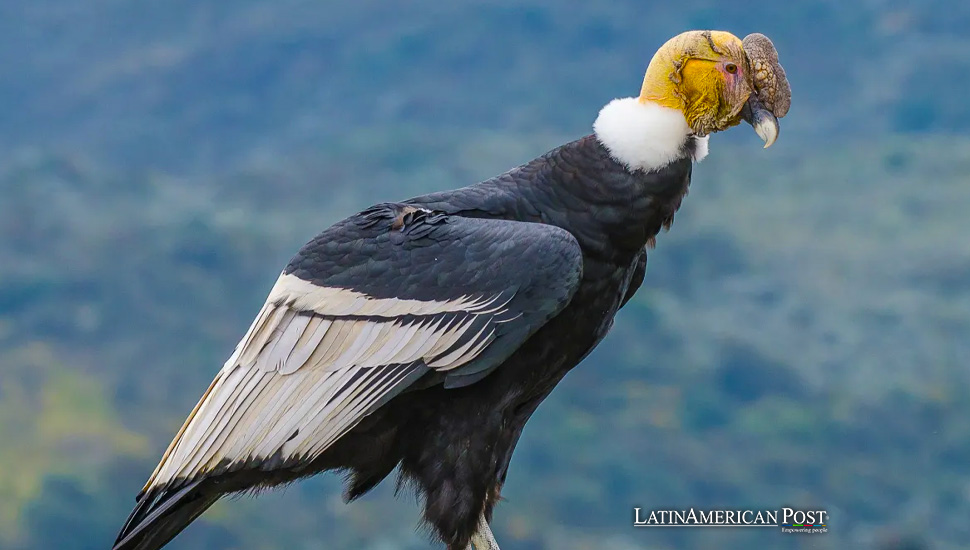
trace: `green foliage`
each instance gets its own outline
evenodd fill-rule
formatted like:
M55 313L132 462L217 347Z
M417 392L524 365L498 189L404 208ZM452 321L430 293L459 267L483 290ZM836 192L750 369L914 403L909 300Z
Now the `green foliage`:
M970 157L967 47L967 3L939 0L905 8L836 2L672 3L505 2L315 3L203 1L0 5L0 45L14 54L0 66L0 159L0 504L0 548L106 548L163 449L247 326L287 257L321 228L369 204L470 183L512 167L587 131L597 109L612 97L634 93L651 51L673 33L694 26L765 32L776 42L793 84L795 104L776 147L764 152L746 126L712 138L712 155L696 168L690 197L651 257L643 289L621 314L609 339L563 382L530 422L520 444L494 525L504 549L868 548L885 539L887 549L931 541L933 550L961 549L969 539L970 405L965 399L970 351ZM412 530L420 512L411 499L394 500L392 483L348 507L340 503L340 477L331 475L258 498L220 502L171 546L175 549L427 548L425 536ZM815 539L724 530L634 530L631 508L822 506L832 513L830 534Z

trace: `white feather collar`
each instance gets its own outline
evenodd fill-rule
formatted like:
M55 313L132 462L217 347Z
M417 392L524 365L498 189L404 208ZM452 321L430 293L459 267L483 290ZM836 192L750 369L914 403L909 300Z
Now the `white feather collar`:
M642 169L648 171L659 169L682 157L685 141L692 133L682 112L650 102L640 103L637 98L615 99L602 108L593 126L596 137L607 149L613 159L625 165L630 170ZM693 159L697 163L708 155L708 135L697 139Z

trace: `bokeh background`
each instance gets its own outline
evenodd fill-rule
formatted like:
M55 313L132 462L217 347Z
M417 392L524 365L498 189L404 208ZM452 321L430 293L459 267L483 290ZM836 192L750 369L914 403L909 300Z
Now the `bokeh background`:
M599 108L614 97L636 95L649 57L668 37L693 27L766 33L775 41L795 91L779 142L767 152L747 125L715 137L671 233L661 236L639 295L621 312L612 334L546 401L525 430L494 524L503 549L966 549L970 543L970 134L970 3L963 0L678 2L548 0L480 1L143 0L5 0L0 9L0 549L107 549L157 458L248 325L288 257L320 229L375 202L469 184L507 169L588 132ZM340 478L331 474L258 498L221 502L170 545L176 549L312 549L417 550L430 548L413 498L393 499L393 482L349 507L340 502ZM829 534L803 537L750 529L633 529L633 508L776 508L786 506L828 509Z

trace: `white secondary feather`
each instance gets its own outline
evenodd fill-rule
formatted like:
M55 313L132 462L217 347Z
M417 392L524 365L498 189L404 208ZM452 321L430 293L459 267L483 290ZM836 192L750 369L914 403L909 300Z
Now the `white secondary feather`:
M445 301L378 299L346 289L323 287L283 274L256 319L174 439L147 484L146 489L206 473L222 464L267 459L279 453L282 458L313 459L356 425L380 400L411 374L427 367L442 371L452 370L476 358L490 343L508 301L493 297L462 297Z
M394 317L405 314L420 315L460 311L486 311L496 298L487 299L465 296L443 301L427 301L408 299L398 299L376 300L362 293L346 289L318 286L292 275L282 274L273 288L267 301L274 303L284 303L299 311L318 311L324 308L332 315L346 315Z
M651 102L642 103L636 98L621 98L612 101L602 108L593 126L596 137L607 149L613 159L633 170L642 169L648 171L659 169L682 157L685 141L693 134L682 112ZM708 153L708 136L692 138L697 140L693 161L701 161Z

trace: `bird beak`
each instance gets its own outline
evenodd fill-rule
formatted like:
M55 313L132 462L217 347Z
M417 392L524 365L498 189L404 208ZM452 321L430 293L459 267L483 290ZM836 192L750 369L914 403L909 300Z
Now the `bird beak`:
M741 118L745 121L751 124L757 134L765 143L764 148L767 148L774 144L778 136L780 129L778 121L774 114L765 107L758 98L756 94L752 94L747 101L741 111Z
M753 33L743 39L743 48L749 62L754 92L749 98L742 110L742 119L752 125L755 131L765 142L765 148L770 147L777 139L779 132L778 118L784 117L790 108L791 96L791 88L784 70L779 61L778 52L769 38L759 33Z

